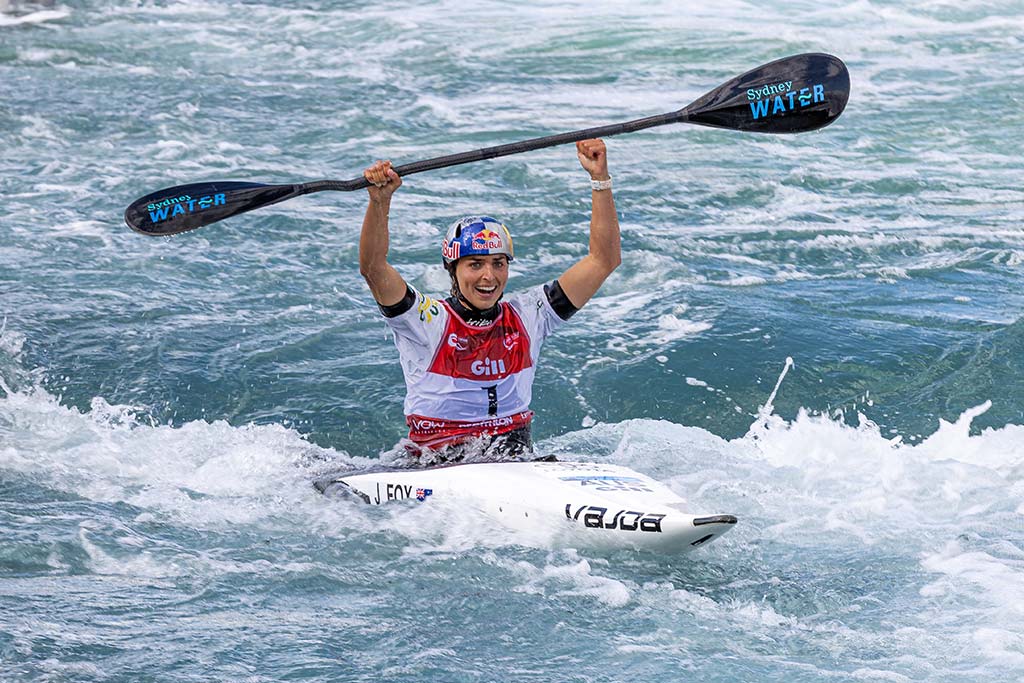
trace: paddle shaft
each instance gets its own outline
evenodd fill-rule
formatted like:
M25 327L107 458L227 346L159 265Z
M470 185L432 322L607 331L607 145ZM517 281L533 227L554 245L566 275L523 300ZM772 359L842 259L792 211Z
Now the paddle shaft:
M681 110L620 123L579 130L427 159L395 167L394 171L402 177L427 171L546 148L594 138L607 137L662 125L687 121L687 111ZM363 176L348 181L326 180L313 181L296 185L297 194L306 194L322 191L352 191L367 188L370 184Z

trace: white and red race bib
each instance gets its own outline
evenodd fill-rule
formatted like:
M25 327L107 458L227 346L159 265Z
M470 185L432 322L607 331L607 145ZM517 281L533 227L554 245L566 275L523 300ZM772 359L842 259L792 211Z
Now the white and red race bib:
M511 305L502 303L500 316L491 324L485 327L476 327L468 325L452 312L447 303L442 303L449 313L442 341L428 371L442 376L486 381L502 379L532 366L529 334L519 315Z
M418 302L404 314L385 319L394 332L407 387L404 409L410 429L410 439L420 445L435 448L483 434L501 434L528 424L533 415L529 408L535 369L542 342L563 322L551 307L542 285L512 296L500 304L502 309L497 319L485 326L469 326L445 303L416 292Z

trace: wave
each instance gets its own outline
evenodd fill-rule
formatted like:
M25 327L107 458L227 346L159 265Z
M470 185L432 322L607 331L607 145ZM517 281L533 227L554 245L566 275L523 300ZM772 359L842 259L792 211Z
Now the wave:
M738 514L749 519L736 538L782 538L798 528L809 534L848 534L867 544L911 536L939 523L954 528L965 522L1024 514L1024 426L1010 424L972 434L971 423L992 405L987 401L950 422L939 420L934 432L912 445L898 435L886 435L862 414L856 426L839 417L801 410L791 422L763 411L745 436L729 441L700 428L646 418L599 424L541 441L536 450L567 460L606 460L632 467L666 482L699 508ZM231 425L224 421L192 421L177 427L154 422L143 409L93 399L88 411L62 405L60 398L37 386L16 390L0 379L0 468L51 489L94 501L123 503L188 524L260 524L298 505L308 517L324 512L309 483L318 473L330 469L367 466L376 460L311 444L300 432L278 425ZM1017 499L1005 492L1019 491Z

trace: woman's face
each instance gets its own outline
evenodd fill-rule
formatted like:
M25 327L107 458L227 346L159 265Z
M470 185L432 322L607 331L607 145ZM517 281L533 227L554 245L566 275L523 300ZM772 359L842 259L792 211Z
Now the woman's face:
M461 295L475 308L484 310L494 306L500 298L507 282L509 272L507 256L503 255L491 255L487 256L468 256L457 261L455 273Z

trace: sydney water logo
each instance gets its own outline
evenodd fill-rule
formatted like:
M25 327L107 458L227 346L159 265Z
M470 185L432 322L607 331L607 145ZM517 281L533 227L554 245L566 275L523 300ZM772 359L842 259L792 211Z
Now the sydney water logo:
M189 195L168 198L147 205L151 221L154 224L177 216L204 210L212 207L226 204L225 194L213 194L194 199Z
M773 84L769 84L755 88L751 88L746 91L754 120L787 112L825 101L824 84L818 84L793 91L793 81L786 81Z

